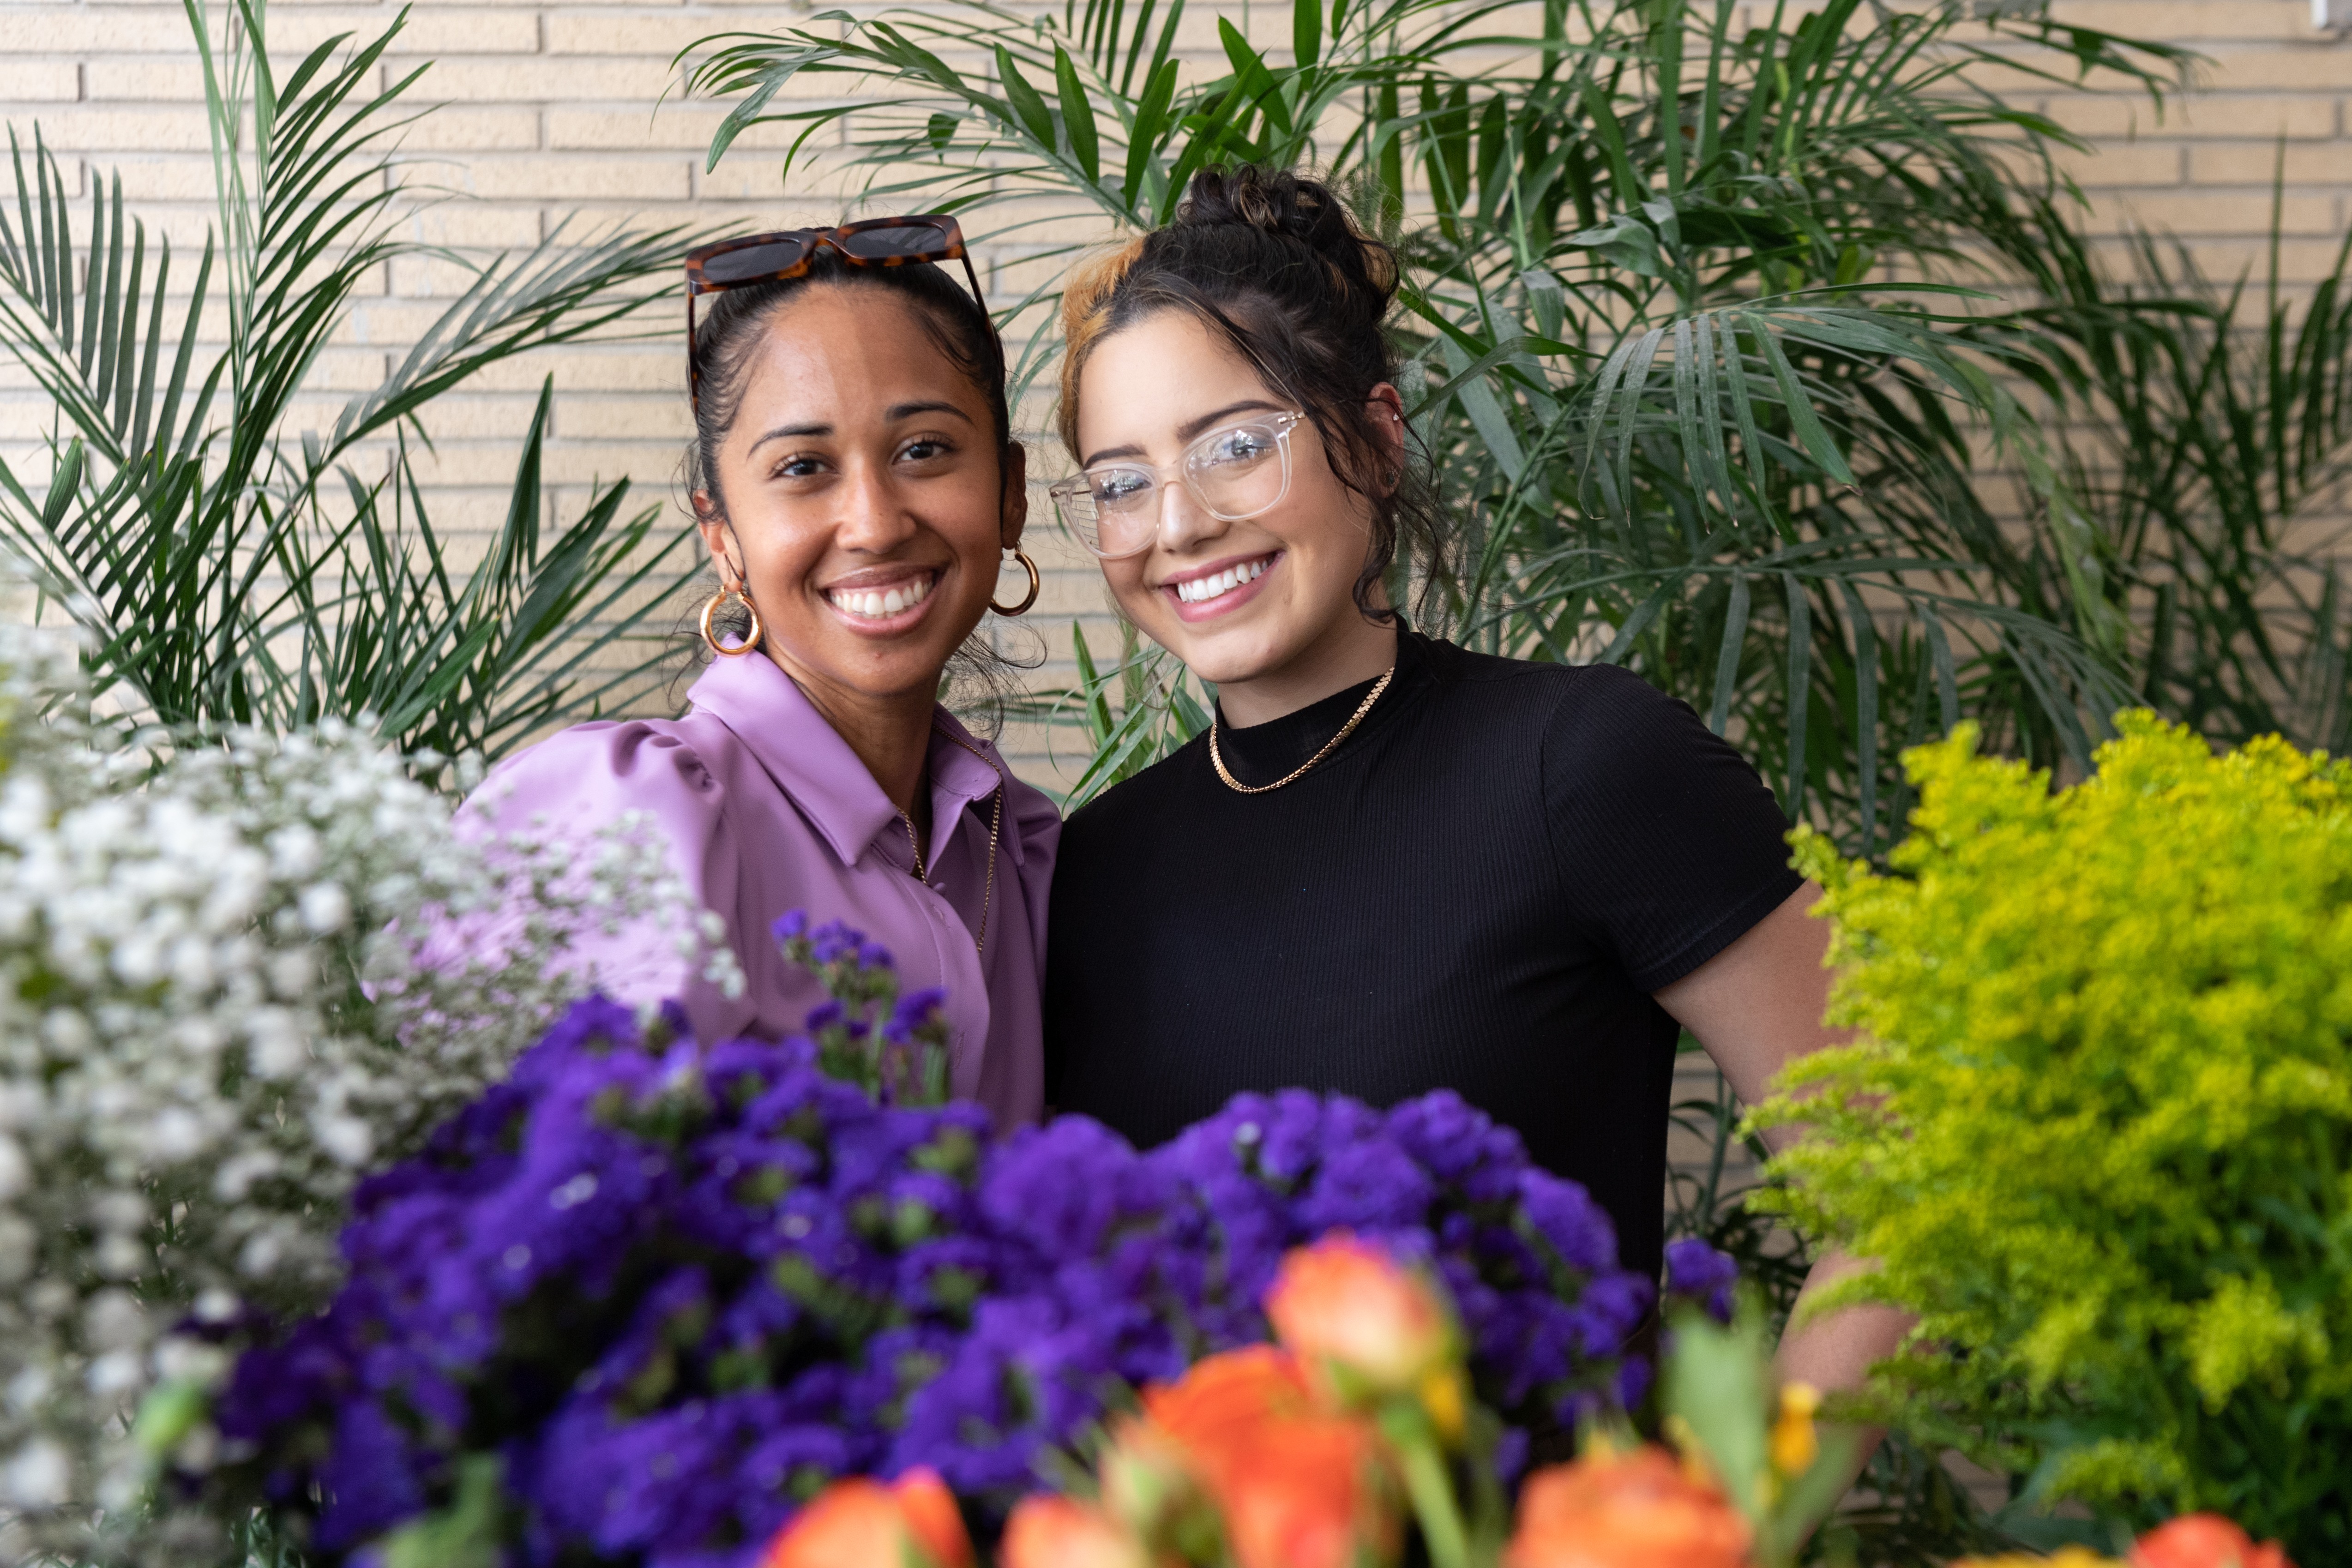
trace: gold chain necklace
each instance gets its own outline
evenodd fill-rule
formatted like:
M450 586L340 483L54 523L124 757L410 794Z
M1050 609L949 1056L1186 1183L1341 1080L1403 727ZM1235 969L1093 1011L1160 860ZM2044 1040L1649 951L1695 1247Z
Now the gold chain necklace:
M1264 786L1247 786L1237 780L1223 763L1218 743L1218 718L1213 711L1210 747L1213 768L1223 781L1234 790L1245 794L1265 793L1284 787L1308 772L1354 731L1391 682L1395 668L1393 663L1370 691L1348 721L1314 756L1284 778Z
M992 902L994 870L1000 841L1005 788L1003 774L990 759L976 747L950 732L934 727L934 732L960 746L989 766L999 780L992 796L992 821L982 911L975 940L976 953L984 954L984 945ZM913 873L925 886L929 886L928 869L910 812L899 808L898 813L907 832L913 859Z

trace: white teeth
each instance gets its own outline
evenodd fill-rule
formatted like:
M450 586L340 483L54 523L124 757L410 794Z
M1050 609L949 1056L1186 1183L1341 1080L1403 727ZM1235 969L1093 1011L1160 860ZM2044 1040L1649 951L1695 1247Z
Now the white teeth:
M850 590L829 591L828 597L836 607L850 614L871 619L883 619L898 614L919 603L926 598L932 584L929 578L920 578L884 591Z
M1182 581L1175 585L1178 598L1184 602L1197 603L1217 598L1260 577L1270 563L1266 559L1235 567L1211 577Z

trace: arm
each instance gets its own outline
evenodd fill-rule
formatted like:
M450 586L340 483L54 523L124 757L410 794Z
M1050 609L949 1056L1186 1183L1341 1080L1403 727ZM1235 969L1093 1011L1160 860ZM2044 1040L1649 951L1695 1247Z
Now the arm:
M1826 924L1806 914L1822 891L1809 882L1758 924L1695 971L1655 992L1657 1001L1700 1040L1744 1103L1761 1103L1772 1076L1788 1061L1840 1039L1822 1023L1831 977L1822 962L1830 934ZM1871 1364L1895 1352L1913 1320L1890 1307L1854 1307L1791 1328L1779 1347L1778 1368L1782 1378L1805 1381L1824 1391L1857 1388ZM1816 1260L1798 1305L1853 1267L1854 1262L1832 1249ZM1793 1134L1786 1128L1766 1134L1768 1145L1778 1149ZM1864 1458L1879 1433L1865 1435Z

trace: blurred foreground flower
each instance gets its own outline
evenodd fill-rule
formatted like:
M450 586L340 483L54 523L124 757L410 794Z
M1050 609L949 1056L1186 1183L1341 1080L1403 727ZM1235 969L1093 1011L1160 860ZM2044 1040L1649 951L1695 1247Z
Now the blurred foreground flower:
M890 1485L862 1478L835 1482L798 1515L790 1528L779 1534L760 1562L762 1568L973 1568L973 1552L953 1498L934 1471L916 1469Z
M1460 1338L1446 1301L1423 1275L1401 1266L1381 1249L1341 1230L1287 1256L1264 1305L1277 1340L1329 1385L1343 1404L1353 1405L1385 1395L1407 1395L1420 1400L1441 1432L1452 1441L1461 1436L1465 1403L1460 1366Z
M1574 1463L1537 1472L1522 1491L1517 1526L1504 1558L1508 1568L1748 1568L1753 1531L1722 1492L1662 1448L1647 1446L1622 1451L1601 1444Z
M2180 1517L2141 1536L2129 1559L2132 1568L2294 1568L2278 1542L2256 1544L2242 1528L2220 1515L2208 1512Z
M1001 1568L1150 1568L1150 1558L1134 1534L1098 1508L1062 1496L1040 1495L1025 1499L1012 1511L1000 1554Z

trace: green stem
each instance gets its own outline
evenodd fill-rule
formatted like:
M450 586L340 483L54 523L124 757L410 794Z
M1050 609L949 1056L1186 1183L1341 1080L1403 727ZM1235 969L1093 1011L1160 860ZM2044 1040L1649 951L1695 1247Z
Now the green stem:
M1405 1484L1434 1568L1469 1568L1469 1555L1465 1532L1442 1454L1434 1442L1425 1436L1416 1436L1399 1444Z

